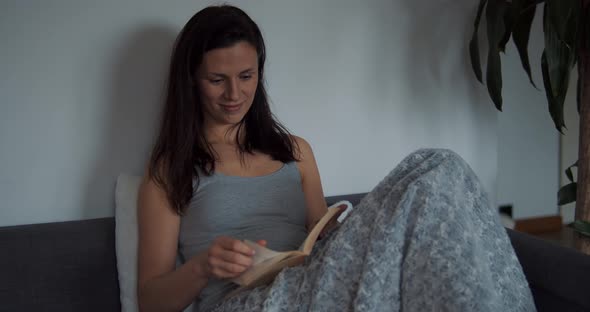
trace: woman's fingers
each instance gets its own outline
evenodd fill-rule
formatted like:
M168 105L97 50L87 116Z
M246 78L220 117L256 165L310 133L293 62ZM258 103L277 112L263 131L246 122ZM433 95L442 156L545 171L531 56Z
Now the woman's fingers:
M216 249L214 253L217 256L227 262L239 264L247 266L251 265L252 259L251 259L254 254L254 250L242 241L230 238L222 238L219 243L221 248Z
M232 251L243 254L243 255L250 256L254 255L254 250L242 241L228 237L220 237L216 240L223 249Z
M245 271L249 267L243 265L225 261L219 258L213 257L209 259L209 263L211 267L214 274L219 277L233 277L238 275Z
M209 249L208 263L213 275L219 278L229 278L237 276L246 270L252 263L252 256L255 251L242 241L234 239L230 237L217 237Z
M259 240L258 239L257 244L261 246L266 247L267 243L267 241L265 240Z
M240 265L247 267L251 265L252 263L252 258L251 256L247 256L233 251L229 251L225 250L224 251L217 255L219 259L223 260L225 262Z

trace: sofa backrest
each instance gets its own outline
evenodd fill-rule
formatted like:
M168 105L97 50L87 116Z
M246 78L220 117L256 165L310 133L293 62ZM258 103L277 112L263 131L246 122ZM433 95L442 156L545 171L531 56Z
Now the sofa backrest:
M4 227L0 227L0 311L121 311L115 249L115 219L111 217L98 219ZM353 194L344 196L331 197L325 198L329 204L346 199L356 205L365 194Z
M5 227L0 228L0 311L120 311L119 291L115 251L115 218L99 219Z
M117 272L115 249L115 218L107 218L77 221L4 227L0 227L0 311L120 311L119 286ZM508 230L509 236L531 288L539 312L548 311L590 311L590 298L587 294L587 284L590 279L590 257L570 249L535 238L529 235ZM366 194L354 194L326 198L328 205L341 200L350 200L355 206Z

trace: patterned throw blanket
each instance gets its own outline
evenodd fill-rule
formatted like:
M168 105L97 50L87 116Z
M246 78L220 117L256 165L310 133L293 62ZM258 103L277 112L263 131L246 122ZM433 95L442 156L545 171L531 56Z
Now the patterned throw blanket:
M224 311L494 311L536 311L527 282L504 229L495 210L491 207L477 177L463 159L450 150L424 149L413 153L401 162L372 192L368 194L341 225L316 244L312 253L303 265L286 269L280 273L271 285L254 289L221 302L213 309L217 312Z

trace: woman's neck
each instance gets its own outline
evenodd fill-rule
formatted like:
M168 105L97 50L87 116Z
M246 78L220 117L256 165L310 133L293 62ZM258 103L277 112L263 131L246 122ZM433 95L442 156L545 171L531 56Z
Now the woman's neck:
M238 129L242 126L236 125L209 125L205 127L206 138L208 143L211 144L236 145L236 138L238 134ZM243 142L245 136L243 129L240 133L240 142Z

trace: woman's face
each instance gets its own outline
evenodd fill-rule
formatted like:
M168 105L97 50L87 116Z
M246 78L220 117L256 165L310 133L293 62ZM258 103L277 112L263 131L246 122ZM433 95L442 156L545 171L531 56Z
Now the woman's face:
M199 83L200 96L203 106L206 125L234 125L241 121L252 105L258 82L258 58L256 49L249 43L241 41L229 47L212 50L204 54L202 63L199 69Z

